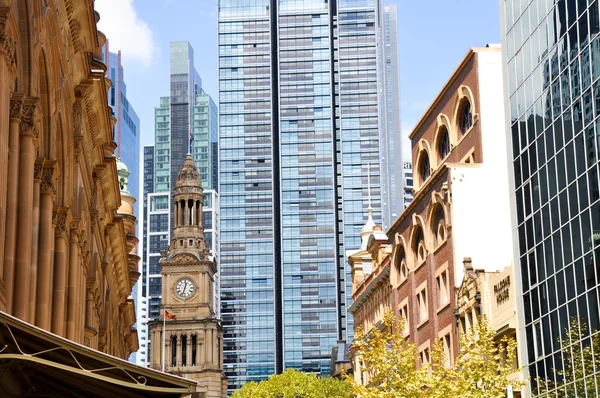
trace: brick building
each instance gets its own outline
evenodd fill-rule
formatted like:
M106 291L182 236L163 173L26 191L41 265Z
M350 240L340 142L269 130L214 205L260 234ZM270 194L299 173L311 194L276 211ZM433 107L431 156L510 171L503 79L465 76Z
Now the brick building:
M359 252L351 253L349 261L353 266L353 304L350 310L355 315L355 324L367 331L381 320L384 308L388 307L407 320L406 334L419 350L421 361L429 361L430 349L441 338L451 363L458 352L457 336L456 291L463 281L463 259L469 257L485 271L501 270L512 264L512 248L507 175L504 112L500 47L489 46L485 48L471 48L467 54L411 133L414 186L414 199L385 233L373 225L364 227L372 231Z

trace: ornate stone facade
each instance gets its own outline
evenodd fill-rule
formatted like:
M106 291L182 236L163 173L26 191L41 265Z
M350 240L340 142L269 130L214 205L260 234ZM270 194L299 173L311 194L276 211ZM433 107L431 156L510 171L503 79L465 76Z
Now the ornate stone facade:
M198 381L198 391L204 393L207 398L225 398L227 394L227 380L223 372L223 331L220 320L215 317L213 286L214 278L217 268L215 261L210 257L204 237L202 204L204 196L199 173L189 153L179 171L173 196L174 220L173 236L168 252L164 254L160 262L162 278L162 302L161 309L164 317L168 313L174 319L161 321L155 320L149 323L151 330L151 367Z
M0 309L29 323L73 341L121 358L126 358L138 348L133 300L130 294L137 277L135 218L127 211L128 199L120 194L113 140L114 119L107 104L107 93L112 83L105 77L106 66L101 62L101 49L106 37L95 27L100 16L94 11L94 0L46 0L42 1L0 0Z

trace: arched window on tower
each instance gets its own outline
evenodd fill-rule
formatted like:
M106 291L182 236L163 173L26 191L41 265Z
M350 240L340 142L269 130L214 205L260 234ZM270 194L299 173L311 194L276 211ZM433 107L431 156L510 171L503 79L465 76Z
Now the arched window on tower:
M196 366L197 348L197 337L196 335L192 335L191 340L192 348L191 366Z
M177 336L173 335L172 337L171 335L171 366L174 367L176 366L177 350Z
M187 345L188 343L186 334L181 337L181 350L182 366L186 366L187 364Z

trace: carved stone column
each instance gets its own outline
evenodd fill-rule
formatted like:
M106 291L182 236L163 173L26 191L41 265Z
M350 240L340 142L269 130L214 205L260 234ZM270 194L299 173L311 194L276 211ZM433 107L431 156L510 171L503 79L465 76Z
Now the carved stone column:
M13 300L15 263L17 219L18 189L19 163L20 124L22 115L22 94L15 94L11 100L10 117L9 142L8 176L7 187L7 213L5 231L4 260L3 274L4 284L4 290L6 301L6 311L12 314Z
M194 361L192 361L192 339L191 334L189 331L186 335L186 366L191 366Z
M198 364L201 366L205 366L206 362L206 354L205 345L204 343L206 334L203 330L199 335L197 340L199 356L199 360Z
M54 162L46 162L43 169L41 183L40 214L40 233L38 254L37 291L36 302L35 325L46 330L51 330L52 296L52 288L55 232L53 222L53 206L56 189L54 173Z
M52 311L51 324L51 332L61 336L65 336L65 329L66 313L65 315L66 301L67 269L67 249L66 222L67 214L65 209L59 209L53 213L55 232L55 240L53 280Z
M66 336L69 340L76 341L76 335L77 327L76 322L78 309L78 303L80 300L77 293L78 289L80 266L79 241L79 231L77 225L73 225L70 230L69 271L67 291L67 332Z
M29 317L31 323L35 322L35 312L37 296L37 283L38 261L38 256L40 232L40 197L42 173L43 168L42 165L43 159L39 159L35 161L34 170L34 178L32 222L31 251L30 279L29 284Z
M176 367L181 367L182 365L182 350L184 349L182 346L182 335L179 331L176 336L177 340L176 362Z
M39 134L38 126L40 117L38 108L39 98L26 98L24 101L20 132L20 143L19 174L17 215L18 219L17 228L17 248L16 252L13 314L17 317L31 323L29 316L29 297L28 290L30 286L31 243L33 216L32 212L33 206L33 184L34 170Z
M15 89L16 69L15 61L16 41L9 27L7 14L11 8L3 8L0 12L0 56L0 170L0 187L7 187L9 175L10 127L13 110L11 98ZM3 294L2 278L5 258L5 248L7 213L7 198L8 192L2 191L0 194L0 309L5 310L5 298Z

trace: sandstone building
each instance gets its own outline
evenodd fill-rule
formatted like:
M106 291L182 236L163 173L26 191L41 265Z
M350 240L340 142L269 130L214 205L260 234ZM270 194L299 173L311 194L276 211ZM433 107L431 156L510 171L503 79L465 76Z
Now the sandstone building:
M71 396L177 396L195 391L195 383L149 370L137 368L123 360L138 349L132 288L139 276L133 208L134 201L127 189L127 170L114 156L113 128L115 120L108 107L107 92L112 83L105 77L106 67L101 61L105 36L95 28L99 19L92 0L0 0L0 346L7 346L0 351L1 391L14 395L44 396L67 394Z
M442 340L450 365L458 353L457 306L456 290L463 282L463 259L468 257L484 271L498 271L512 265L512 248L506 160L502 87L501 48L489 47L470 50L411 133L414 189L414 199L385 233L370 220L363 230L363 247L349 256L353 277L353 303L350 309L354 316L356 325L367 331L379 323L387 308L407 320L404 333L418 348L421 362L430 361L430 349L438 340ZM356 362L354 368L356 377L366 378Z
M200 174L195 165L192 155L188 153L178 173L173 193L173 234L168 251L163 254L160 262L162 278L162 315L172 319L160 321L156 319L149 323L151 330L151 367L179 375L197 381L199 385L198 390L208 398L223 398L227 396L227 380L223 372L223 330L220 322L215 315L213 287L217 266L214 258L209 257L209 249L204 238L203 217L203 208L204 194L201 184Z

